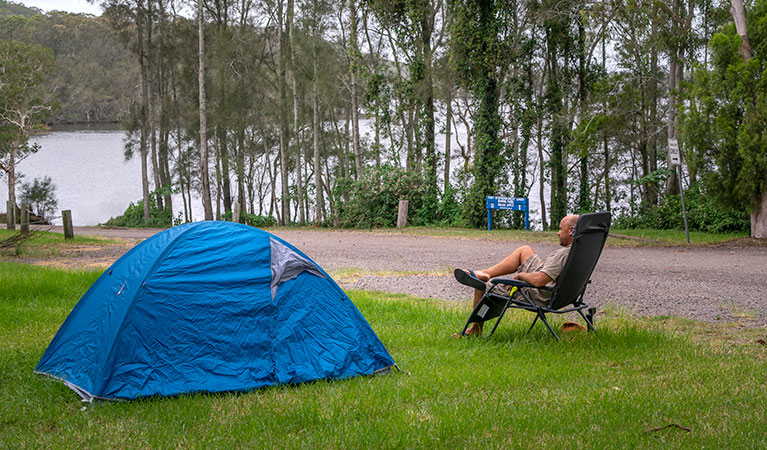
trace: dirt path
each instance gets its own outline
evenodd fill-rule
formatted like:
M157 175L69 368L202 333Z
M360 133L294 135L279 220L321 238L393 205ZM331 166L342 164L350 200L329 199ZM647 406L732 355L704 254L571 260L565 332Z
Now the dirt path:
M672 315L708 321L736 321L751 327L767 327L767 247L680 248L634 248L606 247L592 278L593 282L586 291L591 304L602 306L609 304L621 306L641 315ZM452 270L457 267L482 268L493 264L523 242L414 236L396 233L379 233L363 231L340 231L280 229L275 234L301 249L327 271L335 274L344 289L376 290L452 300L469 300L471 290L453 281ZM93 266L96 259L99 265L107 265L135 243L154 234L157 230L76 228L77 235L99 235L127 241L125 245L108 247L102 253L69 256L58 264L72 267ZM533 248L544 257L557 247L552 244L534 244Z

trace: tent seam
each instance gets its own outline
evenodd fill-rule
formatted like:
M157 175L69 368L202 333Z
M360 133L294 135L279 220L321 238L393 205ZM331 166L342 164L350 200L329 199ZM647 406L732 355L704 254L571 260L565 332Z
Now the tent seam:
M134 302L139 290L141 289L146 281L155 271L159 263L168 252L175 247L181 237L196 228L188 227L187 229L179 233L165 248L156 258L154 262L146 274L141 280L135 293L133 299L121 321L116 333L115 337L110 346L110 350L107 357L104 368L110 370L110 375L113 368L111 363L115 357L114 352L115 343L123 328L126 320L134 308ZM99 390L103 389L106 380L103 375L107 372L106 371L101 374L102 381Z

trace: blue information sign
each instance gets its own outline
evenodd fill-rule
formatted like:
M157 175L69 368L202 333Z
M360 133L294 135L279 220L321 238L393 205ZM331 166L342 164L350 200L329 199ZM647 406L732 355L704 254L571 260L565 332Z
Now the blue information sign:
M486 201L488 230L492 230L492 210L496 209L503 210L521 211L525 213L525 229L529 231L529 199L525 197L511 197L491 196L487 196Z

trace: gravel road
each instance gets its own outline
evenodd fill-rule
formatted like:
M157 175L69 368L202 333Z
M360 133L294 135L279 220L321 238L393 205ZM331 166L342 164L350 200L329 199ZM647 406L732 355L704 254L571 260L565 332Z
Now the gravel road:
M712 322L721 321L736 321L750 327L767 327L767 247L733 247L702 248L606 247L592 277L592 283L585 292L590 303L597 306L614 305L625 307L637 314L650 316L665 315L679 316ZM392 232L342 231L278 229L274 233L303 251L329 272L344 270L338 280L344 289L376 290L468 302L472 290L455 282L452 276L453 268L484 268L495 263L524 242L416 236ZM74 230L79 235L99 235L127 240L131 245L154 234L157 230L137 229L118 229L106 230L85 227ZM550 244L536 243L532 245L538 254L544 257L557 248L556 241ZM102 255L101 262L119 257L119 250ZM358 271L361 276L345 276Z

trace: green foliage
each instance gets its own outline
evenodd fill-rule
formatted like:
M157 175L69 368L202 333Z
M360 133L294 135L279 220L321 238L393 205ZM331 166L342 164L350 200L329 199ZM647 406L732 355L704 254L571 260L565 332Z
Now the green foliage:
M27 18L41 13L40 9L32 7L28 7L18 2L9 1L5 0L0 0L0 17L4 18L7 17L23 17Z
M241 213L241 223L242 223L258 228L263 228L277 226L278 224L277 220L270 216L265 216L254 214Z
M458 205L455 200L455 192L452 191L440 201L429 188L424 174L417 171L410 171L390 165L384 165L377 167L368 168L359 180L340 180L334 196L347 199L340 206L340 221L342 227L361 228L396 227L399 200L409 200L408 224L417 225L430 225L438 223L454 224L458 219Z
M459 193L457 189L451 186L443 194L438 206L437 212L437 216L440 219L438 224L444 226L462 226L465 222L462 212L461 206L457 198Z
M764 134L764 125L767 120L767 65L764 60L767 50L767 0L757 0L747 12L749 38L753 56L745 63L739 52L741 39L732 23L725 25L711 39L709 44L712 50L710 71L705 67L698 67L691 82L684 87L688 102L681 115L682 122L681 133L693 166L690 170L700 170L710 193L722 207L750 208L754 210L767 192L767 138Z
M452 50L452 62L460 83L468 88L479 104L474 122L474 129L476 154L473 172L475 178L465 199L463 215L471 227L483 227L487 218L484 212L485 196L497 194L498 180L504 162L502 156L503 144L499 137L499 132L502 120L498 111L499 101L499 88L496 72L505 62L505 55L499 38L503 27L500 17L505 3L496 1L468 0L453 0L450 4L454 20L451 28Z
M8 41L0 39L0 98L0 113L4 119L18 129L21 135L28 135L37 121L42 120L50 109L42 99L39 90L41 86L54 68L54 59L52 51L37 44L29 45L16 41Z
M700 183L696 183L685 191L685 203L687 210L688 227L692 231L703 231L713 233L738 232L748 231L750 227L750 217L746 210L733 208L727 209L720 208L712 197L703 190ZM680 230L684 229L684 219L682 214L681 195L668 195L657 205L652 207L642 215L634 216L625 215L617 218L615 222L616 228L628 228L671 229Z
M150 217L146 221L144 218L143 200L139 200L135 203L131 202L123 215L114 218L110 218L103 226L110 227L153 228L164 228L172 226L172 211L167 208L160 210L157 206L157 199L163 197L165 190L161 189L150 193Z
M106 18L52 11L24 18L17 16L0 18L0 38L41 45L52 50L56 58L56 70L45 82L47 91L51 92L60 108L52 113L52 122L116 122L122 120L128 112L138 77L136 66L128 50L119 41Z
M21 187L21 194L20 196L21 202L28 202L34 214L40 217L48 218L52 216L58 206L58 201L55 194L56 188L50 177L45 176L41 179L35 178L32 183L23 183Z

